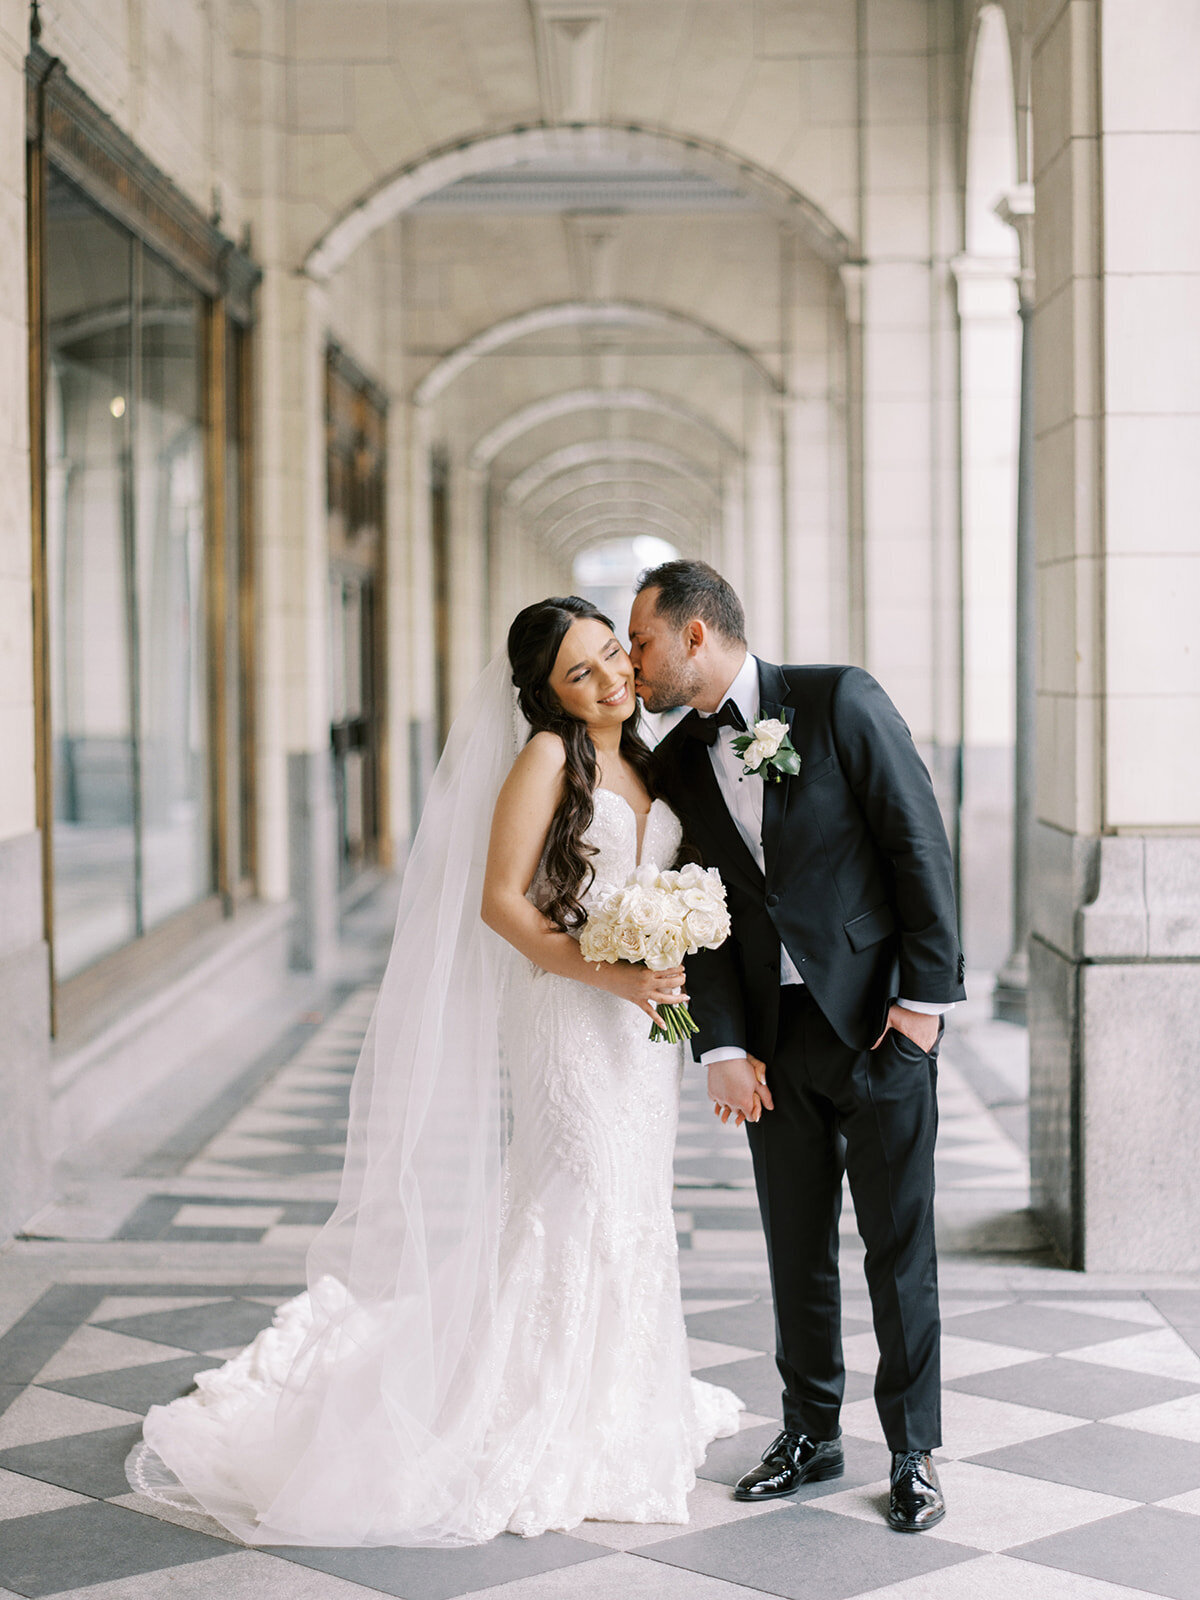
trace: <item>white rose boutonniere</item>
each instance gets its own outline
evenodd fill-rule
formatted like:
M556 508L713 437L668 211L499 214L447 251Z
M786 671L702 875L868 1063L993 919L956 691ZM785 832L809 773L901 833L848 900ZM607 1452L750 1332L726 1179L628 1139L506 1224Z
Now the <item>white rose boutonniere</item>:
M764 718L756 721L750 731L737 736L732 742L734 750L743 759L746 774L761 776L764 781L779 782L784 775L793 776L800 772L801 760L791 743L788 725L782 719Z

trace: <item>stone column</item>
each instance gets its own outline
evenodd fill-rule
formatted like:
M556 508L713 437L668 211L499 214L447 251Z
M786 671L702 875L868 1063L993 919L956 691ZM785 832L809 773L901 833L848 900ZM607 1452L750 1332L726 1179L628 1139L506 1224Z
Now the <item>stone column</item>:
M260 767L265 794L263 886L268 898L278 898L284 885L295 907L291 947L293 965L320 971L333 959L337 934L337 852L328 697L328 550L325 499L324 381L324 287L273 262L266 267L260 298L261 397L260 430L264 513L261 532L262 696Z
M1037 790L1030 986L1032 1164L1035 1202L1065 1258L1088 1269L1196 1271L1200 1263L1200 1033L1200 649L1200 366L1183 355L1200 314L1200 233L1180 224L1180 197L1195 193L1200 174L1200 106L1195 69L1200 23L1193 0L1163 0L1150 14L1131 0L1076 0L1036 7L1033 66L1034 149L1037 153L1035 441L1039 636Z
M1013 628L1017 483L1017 381L1020 329L1017 313L1016 263L1011 255L967 253L953 260L959 330L961 421L961 496L963 687L963 739L960 901L964 946L971 966L993 969L1005 958L1011 939L1010 889L1011 793L1014 731L1014 645Z
M1033 505L1034 387L1033 321L1034 287L1032 254L1033 188L1025 184L998 203L997 214L1017 232L1021 260L1017 280L1021 336L1016 503L1015 720L1012 869L1012 950L998 976L993 995L993 1011L996 1018L1024 1024L1027 1015L1028 947L1032 923L1031 882L1033 829L1035 814L1036 676L1036 581L1034 509Z

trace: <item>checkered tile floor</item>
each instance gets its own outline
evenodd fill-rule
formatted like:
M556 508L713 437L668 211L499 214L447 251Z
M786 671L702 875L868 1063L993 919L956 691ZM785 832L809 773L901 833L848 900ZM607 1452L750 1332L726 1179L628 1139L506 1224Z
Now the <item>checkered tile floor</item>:
M728 1488L776 1432L778 1393L766 1268L744 1136L717 1124L689 1073L677 1155L677 1214L693 1367L735 1388L748 1404L741 1435L713 1446L692 1499L689 1528L587 1524L570 1534L457 1551L244 1550L207 1519L167 1511L129 1492L121 1467L147 1407L187 1390L196 1372L243 1346L300 1285L303 1248L332 1208L350 1077L372 996L360 988L323 1021L311 1017L279 1070L246 1074L247 1094L197 1122L117 1179L104 1174L53 1209L0 1259L0 1596L102 1600L349 1600L378 1594L429 1600L472 1594L480 1600L729 1600L766 1594L816 1600L1111 1600L1145 1594L1200 1600L1200 1281L1095 1279L1058 1271L1028 1217L1025 1157L975 1090L969 1035L949 1033L942 1061L939 1214L943 1259L946 1446L938 1458L951 1512L941 1527L917 1539L893 1535L882 1522L888 1460L870 1398L875 1349L851 1209L843 1221L847 1476L766 1508L736 1505Z

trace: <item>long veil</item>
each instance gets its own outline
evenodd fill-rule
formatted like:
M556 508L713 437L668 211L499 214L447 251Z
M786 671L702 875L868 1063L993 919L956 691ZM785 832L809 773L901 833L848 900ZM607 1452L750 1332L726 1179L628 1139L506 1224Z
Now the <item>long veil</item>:
M202 1507L249 1544L454 1544L468 1541L487 1411L486 1337L496 1293L507 1119L502 1034L529 965L483 924L479 912L491 815L500 786L529 731L517 708L506 659L500 654L487 666L455 723L436 771L404 877L392 950L352 1084L347 1156L337 1208L307 1255L308 1294L284 1307L275 1324L228 1367L198 1377L199 1395L150 1411L130 1479L159 1498Z

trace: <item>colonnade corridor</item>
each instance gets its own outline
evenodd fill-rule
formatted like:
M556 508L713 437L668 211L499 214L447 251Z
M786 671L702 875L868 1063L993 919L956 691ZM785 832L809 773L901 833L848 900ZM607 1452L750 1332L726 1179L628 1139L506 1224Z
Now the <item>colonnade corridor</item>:
M766 1594L805 1600L1013 1600L1019 1595L1105 1600L1148 1593L1189 1596L1200 1564L1200 1291L1154 1275L1079 1275L1059 1268L1031 1216L1023 1135L1024 1034L975 1000L955 1014L941 1053L937 1214L941 1258L945 1445L937 1455L951 1510L944 1524L922 1539L903 1538L883 1526L889 1459L871 1399L875 1346L852 1210L842 1219L846 1475L763 1507L736 1504L729 1489L776 1433L779 1402L767 1268L744 1134L714 1121L698 1068L686 1071L674 1193L692 1369L743 1398L742 1432L713 1445L700 1469L687 1527L592 1524L526 1541L506 1534L487 1546L455 1550L247 1550L205 1517L172 1510L130 1491L122 1467L148 1405L165 1402L247 1343L303 1284L303 1250L332 1208L340 1171L348 1085L390 935L392 895L382 892L349 916L340 967L323 986L297 982L284 1009L266 1007L194 1062L187 1092L152 1098L77 1155L62 1176L61 1193L0 1260L0 1599L120 1600L345 1600L382 1594L408 1600L614 1600L746 1600Z

